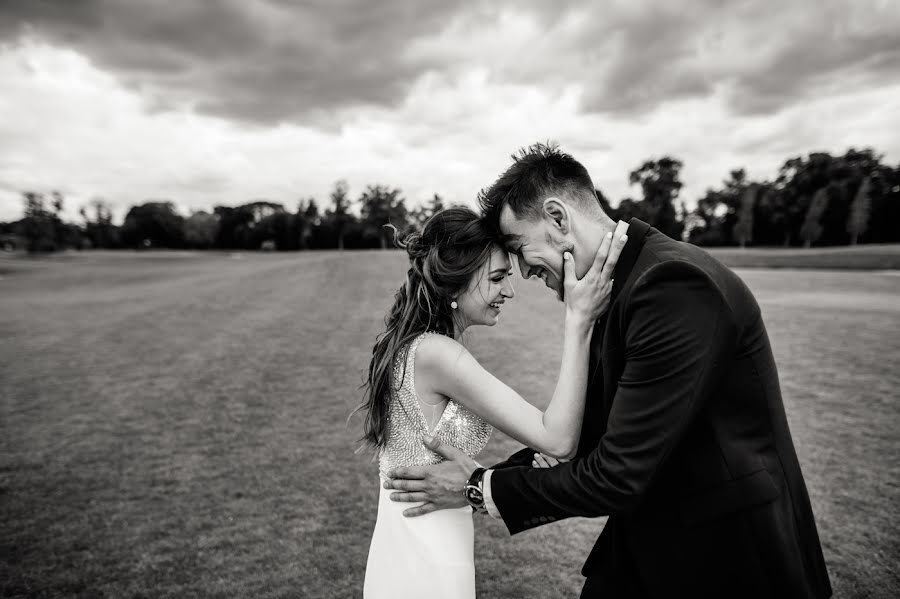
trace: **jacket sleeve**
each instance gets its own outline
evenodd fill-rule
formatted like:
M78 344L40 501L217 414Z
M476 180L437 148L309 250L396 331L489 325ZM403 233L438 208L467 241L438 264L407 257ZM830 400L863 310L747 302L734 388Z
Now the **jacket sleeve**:
M572 516L593 517L628 512L636 506L716 384L716 362L733 350L737 333L733 318L722 294L711 279L693 265L683 262L665 262L652 267L635 283L623 306L625 364L610 411L606 430L597 447L584 457L550 469L519 467L499 469L491 475L492 497L511 534L536 526Z
M502 462L491 466L492 470L522 466L530 466L534 455L537 451L531 448L525 447L512 455Z

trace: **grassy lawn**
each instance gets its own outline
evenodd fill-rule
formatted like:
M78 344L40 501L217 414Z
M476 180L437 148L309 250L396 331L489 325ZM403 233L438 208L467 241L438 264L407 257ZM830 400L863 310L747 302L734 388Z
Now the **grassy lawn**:
M803 249L795 248L710 248L709 252L732 268L794 268L844 270L867 270L900 269L900 243L891 245L863 245L852 247L839 247Z
M385 311L405 271L405 255L395 252L264 254L92 252L40 260L0 259L0 597L359 597L378 496L376 467L365 454L355 455L360 421L345 422L361 395L358 388ZM836 597L900 596L900 496L900 368L900 277L893 273L780 269L739 271L759 298L778 360L789 420L812 498ZM578 571L604 520L571 519L510 538L501 523L479 517L476 538L479 595L492 598L577 596L582 580ZM561 342L559 305L538 283L521 283L498 328L474 330L468 343L487 368L541 406L552 393ZM490 464L519 447L498 433L479 459Z

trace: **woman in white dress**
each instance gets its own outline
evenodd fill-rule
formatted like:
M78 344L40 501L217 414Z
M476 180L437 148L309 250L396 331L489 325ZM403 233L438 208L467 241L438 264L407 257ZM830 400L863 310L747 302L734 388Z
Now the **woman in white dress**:
M608 305L612 269L625 240L604 241L589 272L578 281L570 254L564 254L564 297L566 314L562 361L555 393L543 413L485 370L460 343L461 334L471 325L496 325L504 303L514 297L510 259L493 232L468 208L449 208L434 215L420 231L397 243L406 249L411 260L406 282L398 291L386 321L386 330L375 344L368 373L366 400L360 409L366 413L365 440L379 452L379 470L382 483L387 470L399 466L434 464L443 459L423 445L423 435L432 436L473 456L485 447L493 426L530 447L555 458L570 458L576 451L581 425L587 381L589 346L594 324ZM471 508L437 511L414 519L402 515L412 504L391 502L390 493L381 484L377 518L370 547L364 585L365 599L437 598L470 599L475 597L473 521ZM539 275L549 285L554 274L546 270Z

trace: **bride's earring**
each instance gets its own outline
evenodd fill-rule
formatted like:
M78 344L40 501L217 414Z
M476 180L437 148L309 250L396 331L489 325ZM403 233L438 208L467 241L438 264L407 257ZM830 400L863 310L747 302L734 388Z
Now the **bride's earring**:
M451 301L450 306L454 310L458 308L458 303L454 300L455 301Z

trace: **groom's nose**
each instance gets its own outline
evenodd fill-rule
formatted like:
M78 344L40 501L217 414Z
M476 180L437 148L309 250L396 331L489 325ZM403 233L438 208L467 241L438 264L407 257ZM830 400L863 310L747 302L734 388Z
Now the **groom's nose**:
M521 255L517 255L516 258L520 273L523 279L528 279L531 275L530 271L530 267Z

